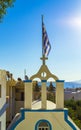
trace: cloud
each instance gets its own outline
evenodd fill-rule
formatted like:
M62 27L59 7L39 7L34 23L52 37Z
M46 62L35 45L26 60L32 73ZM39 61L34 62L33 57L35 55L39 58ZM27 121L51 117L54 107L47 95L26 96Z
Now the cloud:
M62 25L71 27L79 29L77 28L81 28L81 17L71 17L69 18L65 18L60 20L60 22Z

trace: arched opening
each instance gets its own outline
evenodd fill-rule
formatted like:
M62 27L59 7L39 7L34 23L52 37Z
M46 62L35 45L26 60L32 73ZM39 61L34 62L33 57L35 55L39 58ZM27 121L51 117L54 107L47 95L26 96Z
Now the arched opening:
M46 120L39 120L36 124L35 130L52 130L52 128L50 122Z
M55 103L56 101L55 102L56 98L56 80L55 82L54 78L49 78L47 81L47 100L49 100Z
M31 81L36 81L41 82L41 79L39 78L35 78Z
M33 101L36 100L40 100L41 98L41 80L38 78L34 78L32 82L33 95Z

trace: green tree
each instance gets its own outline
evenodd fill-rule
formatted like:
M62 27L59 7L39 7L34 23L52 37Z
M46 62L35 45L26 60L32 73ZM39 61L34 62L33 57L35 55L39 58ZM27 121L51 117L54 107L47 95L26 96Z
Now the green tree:
M81 107L81 100L77 100L79 101L76 101L76 105Z
M6 16L7 13L7 8L12 7L15 0L0 0L0 22L1 22L5 14Z
M47 95L47 100L51 100L49 101L55 102L55 94L52 92L48 92Z
M77 107L77 117L80 121L81 119L81 107Z
M79 128L81 129L81 100L76 101L72 99L70 100L66 100L65 103L65 108L66 106L69 110L69 114L68 112L69 115Z
M55 88L52 83L51 81L50 84L48 88L48 91L52 91L51 92L55 90Z
M37 81L35 82L33 82L33 89L34 91L38 91L39 93L40 89L40 88Z

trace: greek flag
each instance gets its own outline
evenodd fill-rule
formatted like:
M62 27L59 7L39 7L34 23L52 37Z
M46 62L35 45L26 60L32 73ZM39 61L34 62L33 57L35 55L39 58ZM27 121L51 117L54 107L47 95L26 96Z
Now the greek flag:
M43 35L42 33L43 41L43 54L46 58L47 57L51 49L51 45L49 41L47 33L43 22L42 24L42 31Z

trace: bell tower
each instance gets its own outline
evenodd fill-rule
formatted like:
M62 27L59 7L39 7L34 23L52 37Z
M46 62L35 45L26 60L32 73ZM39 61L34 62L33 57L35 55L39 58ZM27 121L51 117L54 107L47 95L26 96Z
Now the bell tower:
M47 109L47 90L46 85L47 81L49 78L53 78L55 80L56 84L56 107L57 109L62 108L64 108L64 87L63 89L64 85L64 81L63 80L59 80L59 78L55 75L50 72L46 64L46 60L48 60L48 57L47 57L50 51L51 47L48 37L44 24L43 19L43 15L42 18L42 57L40 59L42 60L42 64L38 72L34 75L30 77L30 80L27 80L25 83L25 108L30 109L32 109L32 80L36 78L39 78L40 79L42 83L41 94L41 109Z

